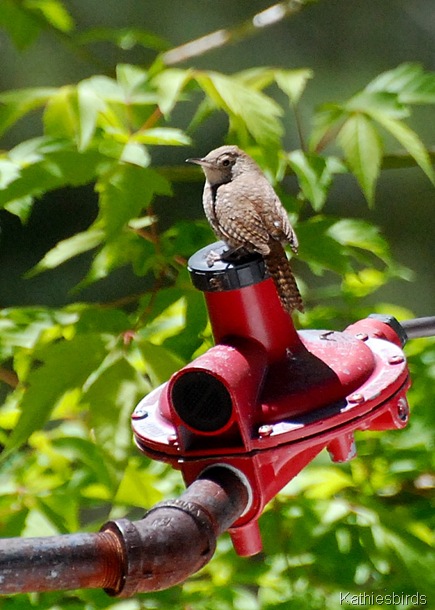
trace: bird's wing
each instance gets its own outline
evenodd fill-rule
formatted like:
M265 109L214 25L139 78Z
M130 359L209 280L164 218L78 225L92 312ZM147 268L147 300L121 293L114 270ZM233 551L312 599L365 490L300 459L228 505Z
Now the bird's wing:
M231 183L234 188L237 183L237 197L244 209L251 208L258 216L257 222L259 222L268 235L267 242L271 238L282 243L288 243L295 253L298 249L298 239L289 221L287 213L271 184L261 175L257 176L254 181L251 176L243 176Z
M298 249L298 240L295 232L289 221L287 213L280 200L274 192L273 211L273 215L275 227L277 228L277 233L272 235L277 239L282 242L286 241L295 253Z
M251 196L246 196L240 193L227 193L224 185L219 188L215 206L215 214L219 227L220 231L231 247L243 247L264 254L268 254L270 250L268 244L270 237L262 218L256 210Z

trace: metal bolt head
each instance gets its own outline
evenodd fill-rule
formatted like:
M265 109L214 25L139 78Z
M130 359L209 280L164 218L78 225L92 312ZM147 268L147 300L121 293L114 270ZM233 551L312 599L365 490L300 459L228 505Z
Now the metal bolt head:
M321 334L320 337L321 340L333 340L333 338L332 336L334 335L335 331L329 330L331 331L326 331Z
M405 399L401 399L398 403L397 409L397 413L400 420L404 422L407 421L409 414L409 407Z
M347 399L349 403L360 404L364 402L365 400L363 394L359 393L355 393L348 396Z
M267 437L271 435L273 431L273 426L268 424L267 424L260 426L258 430L258 433L260 437Z
M393 365L403 363L404 361L404 356L400 354L398 354L391 356L388 360L389 364Z
M366 333L362 332L355 334L355 336L356 338L362 341L367 341L369 337L368 336Z
M145 419L149 414L145 407L139 406L134 411L131 416L133 420Z

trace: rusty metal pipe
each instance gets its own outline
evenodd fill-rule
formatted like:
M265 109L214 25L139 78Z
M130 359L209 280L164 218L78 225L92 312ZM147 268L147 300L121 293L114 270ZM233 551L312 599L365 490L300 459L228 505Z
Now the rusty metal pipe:
M178 499L162 503L149 510L142 520L134 522L124 519L106 523L100 533L69 535L26 539L16 538L0 540L0 593L4 594L87 588L103 588L111 595L127 597L139 592L161 590L182 582L206 564L214 553L217 536L231 526L242 514L248 502L248 491L240 478L228 468L218 466L209 470L204 477L194 482Z
M37 538L18 538L4 539L0 541L0 593L4 594L85 588L94 588L111 586L113 582L113 574L121 570L121 560L119 542L111 533L76 534Z

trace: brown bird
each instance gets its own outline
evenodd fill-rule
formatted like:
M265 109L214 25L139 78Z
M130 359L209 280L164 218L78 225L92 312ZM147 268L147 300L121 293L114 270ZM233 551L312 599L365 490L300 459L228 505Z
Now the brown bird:
M296 309L302 312L304 307L294 276L282 244L289 243L293 251L297 253L298 241L283 205L257 163L247 154L235 145L218 147L202 158L187 159L187 161L200 165L205 173L206 179L203 195L203 204L206 216L217 237L225 242L232 251L257 252L263 256L268 273L273 279L283 308L290 314Z

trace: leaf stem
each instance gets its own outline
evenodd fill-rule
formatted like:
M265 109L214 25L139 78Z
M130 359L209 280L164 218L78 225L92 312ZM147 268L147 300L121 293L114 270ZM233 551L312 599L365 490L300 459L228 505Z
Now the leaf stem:
M159 107L156 107L154 111L152 113L138 130L139 132L144 131L153 127L156 123L163 115L163 114Z
M301 118L298 107L298 105L292 102L292 107L294 115L296 128L299 140L301 150L305 152L306 152L306 147Z

